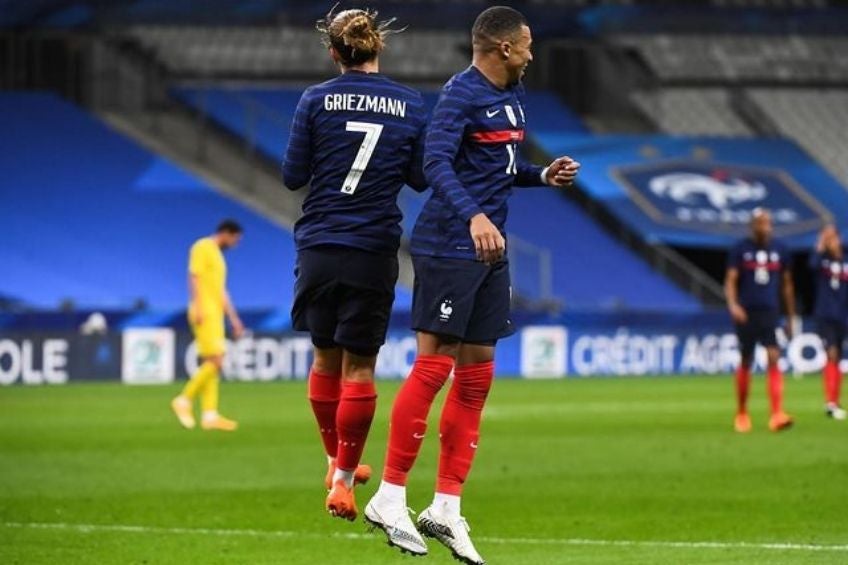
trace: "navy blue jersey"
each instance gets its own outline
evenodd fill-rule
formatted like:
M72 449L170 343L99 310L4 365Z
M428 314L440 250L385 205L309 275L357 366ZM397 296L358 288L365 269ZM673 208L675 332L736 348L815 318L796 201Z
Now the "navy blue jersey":
M289 189L298 189L311 181L311 189L303 204L303 216L296 222L294 231L297 250L322 245L341 245L378 253L392 254L398 250L402 215L396 203L397 195L405 182L421 191L426 187L421 169L424 132L427 116L421 94L380 74L349 71L336 78L307 89L300 99L293 119L290 138L283 164L284 182Z
M471 67L453 76L444 86L426 134L424 161L424 174L433 191L419 217L413 232L411 247L412 254L476 260L475 247L469 233L468 221L482 211L504 234L507 215L507 201L513 186L542 186L542 167L531 165L521 159L518 148L525 135L525 119L523 101L524 88L520 84L503 90L495 86L475 67Z
M739 270L738 289L739 304L749 310L780 312L780 291L784 272L791 269L791 257L784 244L773 240L764 245L758 245L750 237L737 243L732 249L728 258L728 268L735 268Z
M822 253L814 253L810 259L810 268L814 271L815 277L816 294L814 314L817 318L840 321L844 323L848 317L848 258L843 250L842 260L837 259L828 252Z

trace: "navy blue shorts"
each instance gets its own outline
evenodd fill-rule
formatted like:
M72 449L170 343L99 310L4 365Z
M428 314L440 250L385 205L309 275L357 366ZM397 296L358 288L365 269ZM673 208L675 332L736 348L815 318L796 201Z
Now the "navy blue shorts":
M843 343L845 340L848 328L845 322L837 320L820 318L816 320L816 330L821 339L825 349L835 346L841 354Z
M778 346L776 332L779 326L779 314L775 312L750 310L747 311L748 317L748 321L744 324L736 324L736 334L738 339L740 354L744 357L750 357L754 352L756 344L758 343L765 347L774 347Z
M385 340L394 297L394 290L398 275L398 264L396 256L381 255L357 249L337 246L320 246L299 251L295 273L295 294L291 313L294 329L310 332L314 346L322 348L341 347L355 354L365 356L376 355Z
M490 266L478 261L422 256L412 256L415 276L412 311L412 329L455 338L466 343L492 344L501 338L511 335L514 331L510 316L510 303L511 295L509 267L505 260Z

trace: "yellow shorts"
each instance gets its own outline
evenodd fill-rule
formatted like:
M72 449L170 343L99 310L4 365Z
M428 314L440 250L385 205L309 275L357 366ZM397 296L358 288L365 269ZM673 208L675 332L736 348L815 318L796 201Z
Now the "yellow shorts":
M201 325L196 325L189 319L192 331L196 341L197 353L200 357L205 357L220 356L225 354L226 350L225 328L223 316L217 316L215 317L205 317Z

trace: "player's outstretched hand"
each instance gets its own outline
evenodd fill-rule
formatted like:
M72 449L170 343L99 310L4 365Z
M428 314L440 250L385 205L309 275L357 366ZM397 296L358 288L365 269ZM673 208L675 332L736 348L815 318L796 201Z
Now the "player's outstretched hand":
M746 310L739 304L733 304L730 308L730 313L732 318L735 323L740 324L744 324L747 322L748 318Z
M580 167L580 163L567 156L563 156L554 160L548 167L546 173L546 180L549 185L560 187L568 186L572 184L578 173Z
M503 258L505 247L505 240L499 230L489 219L485 214L480 213L471 218L470 225L470 234L474 243L478 260L491 264Z

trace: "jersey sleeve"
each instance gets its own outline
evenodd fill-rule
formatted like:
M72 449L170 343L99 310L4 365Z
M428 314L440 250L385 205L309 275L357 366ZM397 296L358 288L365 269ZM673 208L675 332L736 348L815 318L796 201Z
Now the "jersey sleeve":
M206 259L208 254L204 242L200 241L195 243L191 248L189 255L189 266L188 270L191 275L199 276L203 273L206 262L207 263Z
M415 190L422 193L427 187L427 182L424 173L423 166L424 150L426 130L426 124L423 120L417 138L415 139L406 177L406 183Z
M815 251L809 255L808 268L814 272L818 270L821 264L822 255L819 251Z
M474 216L483 211L459 180L452 166L464 136L465 128L470 121L469 115L470 103L457 92L455 87L444 91L436 107L425 137L424 156L424 177L435 193L441 195L448 204L463 221L467 222Z
M742 259L742 254L743 254L741 245L736 244L731 250L728 255L727 262L727 269L738 269L741 267Z
M781 270L785 272L786 271L791 271L793 267L793 263L792 256L788 248L781 244L779 248L780 249L781 265Z
M296 190L307 184L312 176L311 165L312 160L311 149L311 119L310 110L311 102L310 91L308 88L300 98L292 120L289 141L285 154L282 166L283 183L291 190Z
M532 187L545 185L542 178L542 173L544 167L532 164L527 161L522 157L518 155L517 160L517 173L514 184L520 187Z

